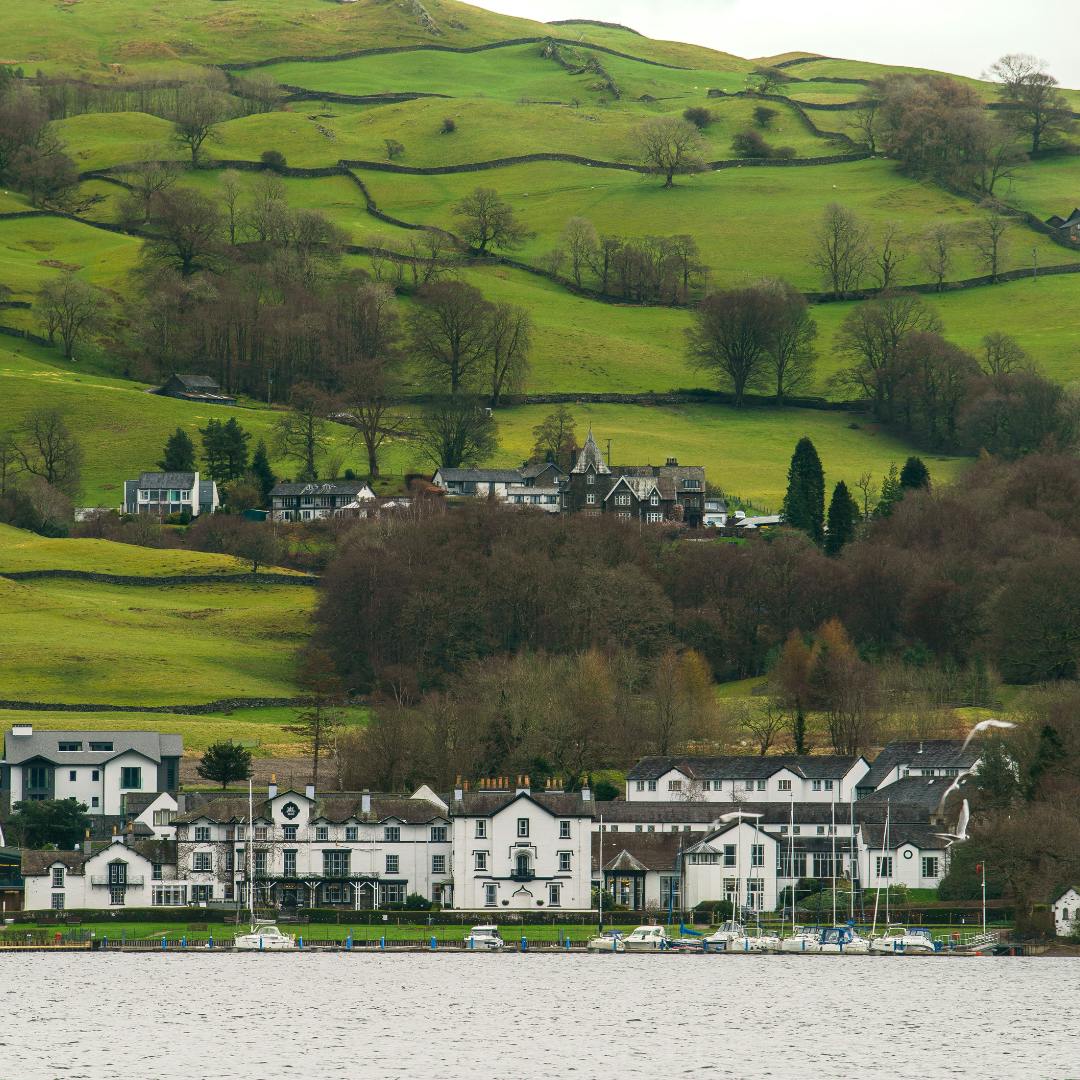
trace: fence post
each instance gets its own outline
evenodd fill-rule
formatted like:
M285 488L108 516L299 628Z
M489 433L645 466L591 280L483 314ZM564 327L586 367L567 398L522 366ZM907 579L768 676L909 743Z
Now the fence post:
M380 950L385 951L386 945L386 939L385 935L380 937Z
M164 935L161 940L161 946L162 950L166 950L167 947L166 938Z
M523 934L520 941L520 951L525 953L528 949L528 944L526 936Z

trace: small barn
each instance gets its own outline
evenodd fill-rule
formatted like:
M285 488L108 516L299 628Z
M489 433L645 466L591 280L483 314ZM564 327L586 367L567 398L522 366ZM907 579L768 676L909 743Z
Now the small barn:
M223 392L221 387L212 377L204 375L175 373L156 391L159 395L211 404L236 405L236 398Z

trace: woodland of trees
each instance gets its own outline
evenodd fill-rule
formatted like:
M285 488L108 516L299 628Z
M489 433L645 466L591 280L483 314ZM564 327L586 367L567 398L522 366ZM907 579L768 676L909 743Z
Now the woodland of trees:
M886 505L834 556L796 528L750 544L670 544L662 529L638 532L604 519L555 519L479 506L402 525L360 523L343 540L327 569L315 639L332 656L346 691L374 694L376 718L361 739L381 782L430 771L527 770L541 760L570 776L581 767L619 766L646 748L734 745L733 730L751 747L806 746L805 715L823 715L830 747L845 754L873 746L899 717L906 730L932 734L944 703L993 704L996 679L1028 684L1076 677L1080 650L1080 549L1080 463L1070 456L1042 454L1011 463L985 457L970 468L962 484L932 489L916 463L906 488L893 476ZM770 673L773 703L734 719L716 713L694 689L699 681L735 679ZM653 693L664 664L679 673L672 688L688 702L662 723ZM570 702L596 721L576 726ZM540 723L545 711L565 716L565 725Z

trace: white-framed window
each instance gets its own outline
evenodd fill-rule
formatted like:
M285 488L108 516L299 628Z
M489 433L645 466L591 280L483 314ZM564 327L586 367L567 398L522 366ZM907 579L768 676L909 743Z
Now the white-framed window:
M484 887L484 902L486 907L494 907L497 903L497 885L493 884L486 884Z
M142 767L137 767L123 766L121 770L120 786L122 789L135 790L141 789L142 785L141 779Z
M758 791L765 791L767 786L767 781L762 779L763 780L758 780L756 786Z
M61 867L54 867L52 871L52 888L59 889L64 887L65 868Z
M571 822L568 820L560 820L559 825L559 839L570 839L571 835Z
M525 838L529 837L529 818L517 818L517 836L520 838Z
M561 902L561 889L559 884L549 884L548 889L548 902L549 906L560 906Z
M824 790L829 791L834 790L834 780L824 780Z
M825 826L820 825L816 827L816 831L817 835L825 835Z
M559 871L562 873L567 873L571 872L571 852L559 852Z
M764 855L764 844L751 844L751 867L763 867L765 862Z
M358 826L353 825L345 827L345 841L354 842L358 841Z
M648 791L653 792L657 790L657 780L649 780L647 783Z
M98 808L100 805L100 800L98 796L91 796L91 808Z
M209 842L211 838L211 831L209 826L195 826L193 831L194 833L193 839L197 842Z
M723 850L724 866L733 868L736 864L736 846L733 844L725 844Z
M640 780L635 782L635 790L638 792L643 792L645 789L645 782Z
M399 856L395 854L387 854L385 858L385 869L387 874L399 874Z
M329 838L329 830L327 825L316 826L315 833L315 837L316 841L327 841Z
M745 781L744 786L746 790L754 790L754 782L751 778Z
M683 784L682 780L669 780L667 787L670 792L682 792Z
M596 481L596 476L591 471L587 475L587 484L594 485Z
M876 876L887 878L891 878L893 871L893 860L891 856L878 856L876 859Z
M391 843L395 843L400 842L401 836L400 826L384 826L384 842Z
M477 819L475 826L475 837L479 839L483 839L487 837L487 823L486 819Z
M443 843L448 841L448 830L446 825L433 825L430 830L430 841L434 843Z
M212 852L206 851L195 851L192 857L192 870L198 872L212 872Z
M153 824L156 826L166 826L172 823L176 816L176 811L167 809L153 811Z
M52 894L51 899L51 908L54 910L64 910L65 904L65 894L61 892Z
M487 872L488 854L486 851L478 851L474 853L474 870L478 872Z
M268 837L268 827L265 825L255 825L254 838L256 841L260 840L265 841Z
M283 825L282 831L283 835L283 840L288 841L294 841L297 839L298 831L298 826L291 824Z
M937 878L939 874L939 858L932 856L924 856L922 859L922 876L928 878Z
M820 779L816 779L811 782L813 792L820 792L822 789L822 782Z
M432 874L444 874L446 871L446 855L432 855Z
M291 849L283 851L283 866L282 868L284 876L291 877L296 874L297 852Z
M626 493L621 493L615 496L615 501L616 505L623 506L630 506L631 502L630 494Z
M792 783L790 779L780 779L778 782L778 791L792 791Z
M591 492L586 494L586 504L591 506L596 504L596 494Z
M662 512L648 512L646 516L647 523L661 523L663 520L663 516Z

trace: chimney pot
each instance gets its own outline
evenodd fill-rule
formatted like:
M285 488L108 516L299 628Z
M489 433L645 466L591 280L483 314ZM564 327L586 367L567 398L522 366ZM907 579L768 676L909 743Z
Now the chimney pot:
M366 790L362 793L362 812L366 814L371 813L371 796L370 791Z
M272 800L276 798L278 794L278 787L272 775L270 784L268 786L268 799Z
M305 788L305 794L308 799L314 801L315 797L315 788L313 784L308 784Z

